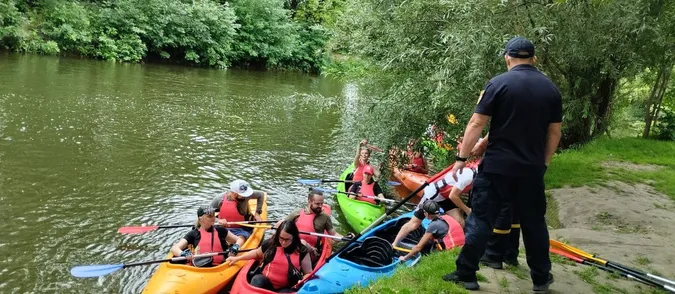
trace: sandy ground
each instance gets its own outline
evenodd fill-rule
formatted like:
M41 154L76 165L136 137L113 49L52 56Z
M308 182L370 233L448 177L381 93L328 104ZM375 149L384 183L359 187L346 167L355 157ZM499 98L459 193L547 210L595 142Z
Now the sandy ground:
M553 198L558 202L559 216L562 228L558 229L550 229L551 238L559 240L608 260L616 262L663 276L672 280L675 278L675 202L665 195L659 193L649 186L641 184L627 184L619 182L611 182L595 187L566 188L551 190ZM554 263L552 271L555 281L549 293L652 293L653 289L636 282L611 276L601 271L593 278L593 282L584 281L579 273L585 270L590 266ZM520 267L501 270L495 270L482 266L480 273L487 278L488 282L481 282L481 289L478 293L531 293L532 286L523 250L521 245ZM629 165L622 163L609 162L605 166L609 168L653 169L658 167Z

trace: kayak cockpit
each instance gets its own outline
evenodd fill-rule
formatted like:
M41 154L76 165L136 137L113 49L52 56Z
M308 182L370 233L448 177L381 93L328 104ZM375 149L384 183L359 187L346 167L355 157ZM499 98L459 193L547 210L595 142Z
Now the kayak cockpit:
M343 252L338 257L366 267L384 267L396 262L398 257L407 253L395 250L391 244L394 240L401 227L411 219L409 218L402 218L397 220L394 224L376 232L371 236L366 237L362 243L358 243ZM424 234L425 230L422 225L410 233L401 241L400 246L410 248L416 245Z

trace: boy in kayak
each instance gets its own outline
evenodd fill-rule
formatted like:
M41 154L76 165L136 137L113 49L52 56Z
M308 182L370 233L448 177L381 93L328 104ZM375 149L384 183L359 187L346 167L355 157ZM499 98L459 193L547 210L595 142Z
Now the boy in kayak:
M427 201L422 206L422 210L426 219L431 220L426 229L425 233L419 241L411 250L407 255L399 257L399 261L404 261L420 252L426 254L435 248L439 250L443 250L463 245L464 241L464 235L462 230L454 219L446 215L440 216L440 206L435 201Z
M441 179L431 184L424 189L424 195L414 213L414 217L402 227L391 245L397 246L397 244L411 232L417 229L421 224L425 216L424 212L422 208L426 202L431 201L436 202L440 208L444 210L445 214L453 218L464 228L464 219L462 212L468 216L472 212L470 208L462 202L460 195L464 192L468 192L473 181L474 171L472 168L464 168L459 176L456 182L452 175L448 173ZM449 188L450 190L449 194L446 193Z
M308 206L296 209L283 220L281 220L274 225L277 227L284 221L294 221L300 231L313 232L333 235L341 238L344 237L335 231L330 215L323 212L324 196L322 192L311 189L308 195ZM310 235L302 234L300 237L302 244L306 246L310 253L313 263L317 261L321 254L321 238ZM346 237L353 237L353 235L349 235Z
M220 224L229 228L232 233L238 236L243 236L246 240L250 235L253 228L245 228L238 225L228 225L228 222L236 222L253 220L258 221L262 220L261 216L264 197L264 193L260 191L254 191L246 181L238 179L230 183L230 190L223 195L214 198L211 205L219 214L218 216ZM252 213L249 208L248 201L253 199L257 200L256 212Z
M353 183L348 192L360 194L357 196L349 195L350 198L366 202L373 204L379 204L375 197L382 199L384 198L382 191L378 183L374 181L373 177L374 173L372 166L368 165L363 168L363 179L361 182L357 182Z

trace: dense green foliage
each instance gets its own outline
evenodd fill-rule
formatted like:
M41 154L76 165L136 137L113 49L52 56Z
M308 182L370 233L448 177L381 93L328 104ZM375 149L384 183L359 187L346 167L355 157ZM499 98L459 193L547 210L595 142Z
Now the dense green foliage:
M549 0L508 1L424 0L393 1L365 0L351 2L340 25L342 29L335 42L342 51L359 57L371 70L360 81L363 98L359 102L358 132L384 145L404 144L409 136L421 135L428 124L436 124L453 136L462 133L482 88L491 77L506 70L501 51L507 40L516 35L528 37L537 45L538 67L554 81L563 95L564 117L562 146L566 147L585 142L607 132L617 113L625 114L616 107L622 82L650 68L661 68L665 61L659 57L673 55L675 30L671 16L675 15L675 5L672 1L650 0L635 1L621 0L608 1L586 0L553 1ZM457 115L460 124L450 125L445 118L450 113ZM634 104L645 104L646 97L640 97Z
M48 54L76 54L104 59L135 62L151 59L164 59L173 62L225 68L231 65L297 69L308 71L317 71L325 64L327 52L324 48L329 36L327 25L331 25L339 14L340 2L330 1L305 1L295 2L292 8L285 0L237 0L231 1L199 0L192 1L162 0L135 1L129 0L103 1L77 1L51 0L22 2L11 0L1 0L0 5L0 47L21 52L32 52Z

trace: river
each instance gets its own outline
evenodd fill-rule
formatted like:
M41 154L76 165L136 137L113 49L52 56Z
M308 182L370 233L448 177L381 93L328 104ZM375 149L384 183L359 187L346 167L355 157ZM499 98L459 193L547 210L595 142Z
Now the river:
M194 221L197 207L224 193L230 181L242 177L255 188L269 192L269 219L278 219L306 202L307 187L297 183L298 178L335 178L351 159L356 141L348 131L350 116L349 108L356 96L356 87L329 79L296 73L206 69L166 65L113 63L101 61L0 53L0 210L3 231L0 235L0 293L140 293L157 265L129 268L100 278L80 279L71 277L69 271L75 265L112 264L163 258L172 244L185 234L185 229L169 229L141 235L119 235L116 231L120 226L150 224L188 224ZM339 212L334 208L334 223L338 224ZM327 204L334 204L332 196L327 198Z

